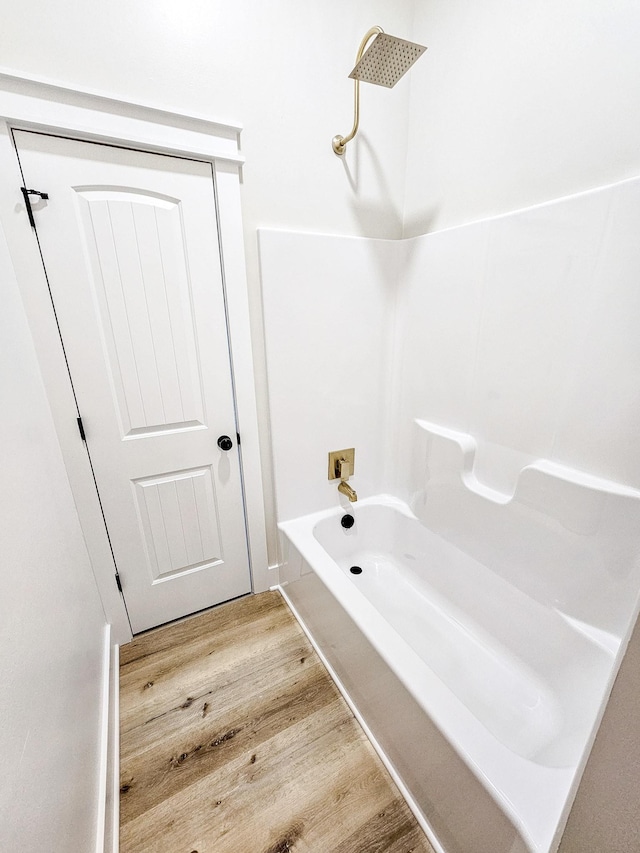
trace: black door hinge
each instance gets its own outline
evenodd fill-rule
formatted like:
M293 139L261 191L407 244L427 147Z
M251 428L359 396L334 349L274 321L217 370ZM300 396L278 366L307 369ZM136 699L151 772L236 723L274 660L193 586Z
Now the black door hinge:
M81 439L86 442L86 437L81 417L77 417L77 422L80 435Z
M122 586L119 574L117 573L116 572L115 577L116 582L119 592L122 593L123 591Z
M28 216L31 227L35 229L36 226L30 199L29 196L33 195L38 196L42 200L48 200L49 196L48 193L42 192L24 187L20 187L21 191L23 195Z

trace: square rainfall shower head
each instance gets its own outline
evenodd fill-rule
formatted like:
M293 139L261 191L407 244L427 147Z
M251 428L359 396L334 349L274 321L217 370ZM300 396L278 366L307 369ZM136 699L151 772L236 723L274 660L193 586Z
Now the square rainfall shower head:
M349 75L350 78L391 88L396 84L427 48L421 45L380 32Z

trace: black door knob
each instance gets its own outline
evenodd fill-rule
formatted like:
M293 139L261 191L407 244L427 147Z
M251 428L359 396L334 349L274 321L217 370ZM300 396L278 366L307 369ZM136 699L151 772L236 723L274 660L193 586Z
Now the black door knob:
M217 443L220 448L224 451L229 451L233 447L233 443L230 437L225 435L223 435L218 438Z

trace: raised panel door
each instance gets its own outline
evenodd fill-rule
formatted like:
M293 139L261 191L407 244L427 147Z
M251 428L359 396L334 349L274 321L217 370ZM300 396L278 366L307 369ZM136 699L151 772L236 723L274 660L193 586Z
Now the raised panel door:
M26 184L48 192L36 215L37 234L115 561L134 633L251 591L228 339L213 178L210 164L17 130L14 135ZM220 434L234 436L234 446L227 453L216 445Z

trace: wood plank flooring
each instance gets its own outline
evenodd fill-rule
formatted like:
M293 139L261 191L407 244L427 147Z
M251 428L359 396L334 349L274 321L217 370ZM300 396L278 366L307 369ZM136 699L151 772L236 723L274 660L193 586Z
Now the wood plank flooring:
M384 853L433 853L433 850L295 619L277 591L238 600L141 636L121 648L121 853Z

